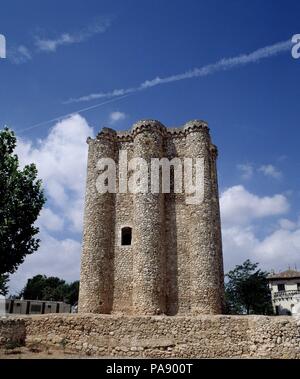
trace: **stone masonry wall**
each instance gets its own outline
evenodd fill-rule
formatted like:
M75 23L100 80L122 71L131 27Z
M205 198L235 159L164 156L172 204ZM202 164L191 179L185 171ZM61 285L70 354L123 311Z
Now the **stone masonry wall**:
M23 320L16 318L9 318L1 317L0 320L0 347L12 346L20 344L22 344L25 342L26 334L26 329L24 320Z
M93 315L71 315L16 316L7 320L0 318L0 341L6 341L10 334L13 339L22 332L26 344L37 343L50 346L65 347L81 354L110 357L195 358L300 358L300 320L294 317L238 316L195 316L191 317L181 316L145 316L135 317L131 316Z
M217 149L211 142L207 124L202 121L190 121L181 128L167 128L155 119L137 122L130 131L120 132L104 128L95 139L89 139L89 152L83 246L81 269L81 281L79 301L79 311L83 313L97 313L139 315L152 315L159 314L176 315L221 314L223 309L223 265L216 163ZM204 158L204 201L200 204L187 204L186 200L190 195L184 193L133 194L129 193L99 194L96 190L96 182L98 174L97 161L104 157L112 158L120 165L119 154L121 150L126 151L128 161L135 157L142 157L149 163L151 158L180 158L182 163L185 158ZM132 246L121 246L121 227L132 227ZM150 185L150 174L148 180Z

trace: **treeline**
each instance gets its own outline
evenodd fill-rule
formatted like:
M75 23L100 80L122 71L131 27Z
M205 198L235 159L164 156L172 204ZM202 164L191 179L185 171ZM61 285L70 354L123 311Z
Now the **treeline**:
M225 277L225 293L226 307L225 312L228 314L273 314L273 309L271 299L271 293L267 281L268 272L260 270L257 263L253 263L247 259L242 265L238 265L232 270L227 273ZM79 281L68 283L64 280L57 277L48 277L44 275L37 275L28 280L26 285L18 296L28 300L63 301L74 306L78 301L79 289Z

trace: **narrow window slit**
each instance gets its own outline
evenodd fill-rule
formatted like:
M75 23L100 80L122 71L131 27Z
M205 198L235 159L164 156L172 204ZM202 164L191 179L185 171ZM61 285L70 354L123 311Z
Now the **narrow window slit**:
M121 245L124 246L130 246L132 243L132 228L128 227L123 227L121 231Z

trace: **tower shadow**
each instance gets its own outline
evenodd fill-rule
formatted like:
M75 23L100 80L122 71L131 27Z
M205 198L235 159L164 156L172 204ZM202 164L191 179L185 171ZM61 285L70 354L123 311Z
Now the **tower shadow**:
M178 262L177 229L176 200L176 196L174 193L174 168L171 166L170 177L170 193L165 195L165 231L166 271L166 314L172 316L177 314L179 309L178 279ZM177 156L176 148L173 142L169 141L168 150L169 151L168 158L171 159Z

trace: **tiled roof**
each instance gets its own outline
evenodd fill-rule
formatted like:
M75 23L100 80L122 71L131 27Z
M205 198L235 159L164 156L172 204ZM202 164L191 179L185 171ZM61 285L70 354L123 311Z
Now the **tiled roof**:
M268 277L268 279L285 279L300 278L300 272L298 271L289 269L289 270L284 271L279 273L270 274Z

